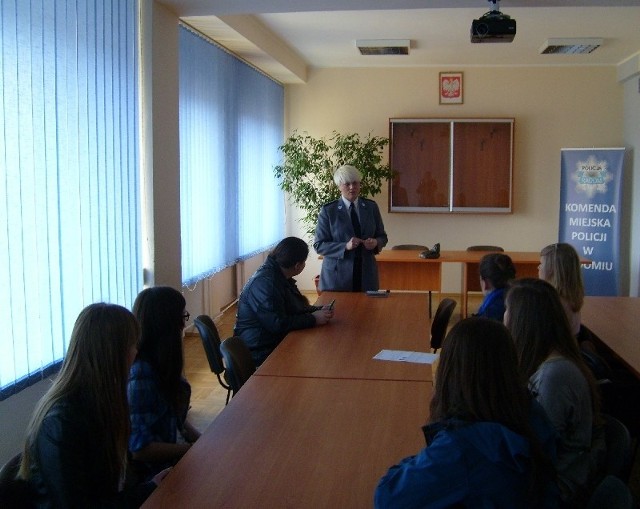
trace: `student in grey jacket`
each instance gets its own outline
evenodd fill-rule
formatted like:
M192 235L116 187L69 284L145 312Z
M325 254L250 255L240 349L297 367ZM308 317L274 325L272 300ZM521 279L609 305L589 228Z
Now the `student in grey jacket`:
M375 257L388 242L379 208L374 201L359 196L361 175L356 167L349 165L338 167L334 174L334 181L341 191L341 197L323 206L320 212L315 234L314 247L317 253L323 256L319 287L322 291L358 291L379 290L378 272Z
M554 287L545 281L535 278L524 278L513 281L507 293L504 323L511 331L518 353L520 369L529 381L529 388L532 394L545 410L558 435L557 465L558 483L562 500L566 507L584 507L595 484L602 474L603 459L606 447L604 441L602 421L599 412L599 395L595 380L583 360L559 296Z

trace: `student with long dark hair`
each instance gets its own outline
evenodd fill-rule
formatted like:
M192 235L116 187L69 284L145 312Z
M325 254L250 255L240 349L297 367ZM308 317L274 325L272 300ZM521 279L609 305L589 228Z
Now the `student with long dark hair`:
M39 402L28 428L19 476L28 482L35 507L138 507L153 490L155 483L149 483L127 490L121 490L125 480L127 461L127 442L129 434L129 416L126 391L129 369L135 355L139 329L137 321L127 309L113 304L98 303L86 307L79 315L74 325L68 350L61 369L52 386Z
M189 316L185 309L186 302L182 294L174 288L159 286L142 290L135 300L133 310L141 325L141 335L138 345L138 353L130 372L128 391L131 420L131 434L128 446L140 475L147 477L177 462L200 436L199 431L191 425L187 418L192 388L184 377L183 332Z
M546 411L559 436L557 469L558 473L558 483L563 501L570 506L579 507L583 506L598 475L602 456L605 449L599 415L599 396L595 380L583 360L558 293L552 285L540 279L527 278L514 281L507 294L506 302L505 323L511 332L515 342L520 369L529 381L530 391Z
M375 494L375 507L380 508L396 508L493 507L498 508L557 507L557 492L553 480L552 460L555 448L555 434L541 407L531 398L517 365L517 358L512 338L506 328L499 322L473 316L456 324L444 340L439 363L428 424L423 428L427 445L419 454L406 458L391 468L381 480Z

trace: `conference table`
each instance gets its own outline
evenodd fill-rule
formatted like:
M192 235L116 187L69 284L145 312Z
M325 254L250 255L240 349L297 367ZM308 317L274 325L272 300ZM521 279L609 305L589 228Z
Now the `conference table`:
M429 309L431 310L431 291L441 292L442 282L442 263L462 263L461 294L461 316L466 318L468 310L468 291L480 291L479 270L480 259L491 251L441 251L438 259L426 259L418 257L421 251L417 250L392 250L383 250L376 256L379 274L380 288L393 290L416 291L429 291ZM517 278L530 277L538 277L538 266L540 262L540 251L530 252L505 251L510 256L516 268L516 274Z
M331 508L372 508L374 491L381 476L403 457L418 452L425 444L420 428L426 422L432 385L426 382L364 380L334 380L326 378L292 378L269 376L252 376L196 443L172 470L142 507L149 508Z
M324 292L319 299L322 304L336 298L334 319L329 324L289 334L210 425L144 504L143 508L317 508L338 507L346 509L372 508L375 487L388 468L407 456L418 452L425 445L421 427L427 422L433 386L429 365L372 360L379 348L428 350L428 324L425 294L391 294L387 297L369 297L364 294Z
M316 304L327 304L335 299L334 318L326 325L289 333L275 351L260 367L256 374L262 376L271 375L301 377L433 381L431 365L400 362L389 362L372 359L383 349L428 352L430 340L430 322L428 318L427 294L390 292L387 297L371 297L362 293L342 292L322 292Z
M638 324L640 317L640 298L634 297L605 297L587 296L581 312L582 323L596 334L606 350L625 365L640 380L640 328Z

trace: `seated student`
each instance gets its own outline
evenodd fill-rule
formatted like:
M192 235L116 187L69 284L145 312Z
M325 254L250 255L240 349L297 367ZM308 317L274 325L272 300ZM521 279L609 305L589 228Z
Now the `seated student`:
M604 358L598 354L594 333L581 324L581 309L583 305L585 293L579 256L575 249L568 243L555 243L547 246L541 250L540 264L538 270L539 278L549 282L557 291L568 318L571 330L578 342L583 359L598 381L611 378L611 370Z
M129 439L129 447L138 476L145 478L177 462L200 436L200 432L191 425L187 418L192 388L183 376L184 363L183 348L183 331L189 315L185 310L185 299L177 289L159 286L145 289L137 296L132 310L140 322L142 331L138 346L138 353L130 371L128 389L131 423L131 435Z
M375 493L375 508L443 508L448 507L491 508L557 507L557 490L553 481L553 459L555 448L555 434L542 409L529 395L525 382L517 368L517 358L511 335L501 323L476 316L457 323L444 340L430 411L429 423L423 428L427 445L418 455L406 458L391 468L380 481Z
M515 280L510 286L506 299L506 310L504 320L514 339L521 371L528 378L530 391L546 411L558 434L557 469L559 486L563 502L570 507L583 507L598 476L605 448L599 414L599 396L594 378L582 358L557 292L549 283L535 277Z
M484 256L481 260L479 265L480 283L484 298L476 315L497 320L502 322L504 313L504 297L508 283L515 278L516 270L511 258L507 255L502 253L491 253Z
M35 507L111 507L116 508L139 507L166 473L161 473L151 482L121 491L125 471L129 422L126 389L129 368L135 356L139 327L133 315L125 308L111 304L98 303L86 307L79 315L74 325L68 350L60 370L51 387L38 404L28 428L19 477L28 481Z
M248 281L242 291L238 302L234 335L240 337L250 350L256 366L260 365L290 331L326 324L333 316L333 311L327 306L312 306L299 291L293 278L304 269L309 250L308 245L301 239L294 237L287 237L276 246L263 264Z
M540 264L538 270L539 278L549 282L557 291L568 318L572 333L576 336L580 333L581 317L581 309L583 305L585 292L583 283L580 260L578 254L570 244L564 243L556 243L547 246L540 251Z

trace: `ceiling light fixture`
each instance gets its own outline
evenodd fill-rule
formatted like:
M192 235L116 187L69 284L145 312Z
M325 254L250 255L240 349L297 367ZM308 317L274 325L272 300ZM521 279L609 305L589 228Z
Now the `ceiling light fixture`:
M369 40L356 40L356 45L362 55L409 55L410 41L409 39L371 39Z
M603 39L599 38L549 38L540 49L540 54L587 54L592 52L603 44Z

